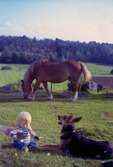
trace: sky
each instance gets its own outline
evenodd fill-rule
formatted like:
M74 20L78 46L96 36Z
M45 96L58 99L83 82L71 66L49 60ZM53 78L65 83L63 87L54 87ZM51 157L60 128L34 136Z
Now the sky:
M44 38L53 38L51 39L59 38L64 40L68 40L86 42L92 41L103 42L113 43L113 0L0 0L0 35L8 35L21 36L25 35L29 37L36 37L37 39Z

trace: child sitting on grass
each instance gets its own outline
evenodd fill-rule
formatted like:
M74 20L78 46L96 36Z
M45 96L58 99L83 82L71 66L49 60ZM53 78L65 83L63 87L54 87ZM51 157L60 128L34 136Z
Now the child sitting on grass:
M39 143L35 141L40 139L39 138L33 130L32 131L31 124L32 118L29 112L20 112L17 118L16 123L16 127L15 129L5 128L0 128L1 131L5 132L5 134L13 138L13 140L11 144L10 143L10 147L13 147L19 150L27 152L28 151L37 151L39 146L38 144ZM5 145L3 145L3 148L5 148ZM6 146L7 148L7 145Z

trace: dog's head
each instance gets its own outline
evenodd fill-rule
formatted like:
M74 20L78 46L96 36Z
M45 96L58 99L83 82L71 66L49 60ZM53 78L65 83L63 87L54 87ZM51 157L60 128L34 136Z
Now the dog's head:
M60 116L59 114L58 119L58 124L59 124L64 126L65 125L75 125L73 124L79 122L82 118L83 117L78 117L71 115L66 115Z

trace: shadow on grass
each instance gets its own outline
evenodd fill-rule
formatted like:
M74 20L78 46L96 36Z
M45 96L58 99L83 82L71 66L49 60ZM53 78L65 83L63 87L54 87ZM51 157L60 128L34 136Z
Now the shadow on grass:
M43 102L47 101L54 102L52 101L61 102L72 102L71 99L74 96L72 96L73 94L69 92L54 92L53 95L54 99L51 101L47 99L47 97L46 93L42 93L37 95L35 100L31 101L33 100L27 100L23 99L23 98L20 94L20 92L5 93L1 92L0 93L0 103L11 102ZM113 98L113 93L109 94L99 94L83 93L85 92L81 93L80 91L78 99L81 100L97 100L95 99L99 100L97 99L105 100L103 99L108 100L112 100Z
M82 157L78 156L74 157L76 156L71 156L67 154L64 154L59 147L59 145L43 145L42 147L34 152L31 151L31 153L36 154L34 155L41 153L39 154L43 154L43 153L49 156L51 155L58 156L66 157L71 158L69 159L73 162L73 166L75 166L76 159L77 160L83 160L96 161L94 162L99 161L97 162L101 165L99 166L106 167L112 167L113 163L113 160L111 159L102 160L98 158ZM9 164L6 159L6 157L9 159L13 160L9 162L12 163L10 164L12 167L12 164L15 160L15 163L13 164L18 164L18 161L22 160L20 154L22 154L22 152L16 150L12 147L12 149L11 149L11 147L6 147L4 150L3 148L5 154L7 154L9 148L10 149L10 153L12 153L11 155L8 153L8 155L4 155L2 150L2 154L3 162L5 162L5 167L6 167L6 162L8 167L9 165ZM32 167L33 165L33 167L39 165L43 166L40 163L38 164L37 163L30 160L31 161L26 162L28 161L26 161L21 162L25 164L28 163L29 163L28 167ZM21 166L23 167L21 163L19 162L19 167ZM25 156L25 154L23 151L23 156ZM15 150L14 151L14 152L11 151L11 150ZM5 150L5 149L6 149L6 153ZM27 160L26 157L25 159ZM10 156L9 158L9 154ZM16 158L15 156L16 154ZM32 166L31 164L32 162Z

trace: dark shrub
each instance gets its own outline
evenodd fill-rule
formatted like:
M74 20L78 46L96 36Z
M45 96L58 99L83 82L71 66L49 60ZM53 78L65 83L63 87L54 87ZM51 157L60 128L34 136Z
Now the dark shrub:
M110 74L113 74L113 68L110 72Z
M11 67L6 65L7 66L3 66L2 65L1 70L11 70L12 68Z

